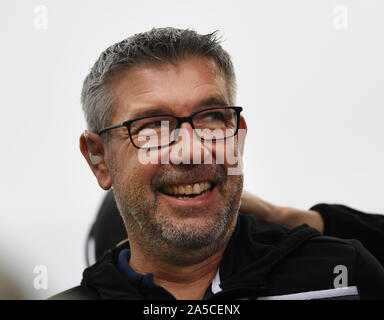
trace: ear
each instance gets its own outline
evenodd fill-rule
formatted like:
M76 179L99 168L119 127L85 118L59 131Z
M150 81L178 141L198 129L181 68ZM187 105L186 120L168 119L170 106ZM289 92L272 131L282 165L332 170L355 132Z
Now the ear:
M242 115L240 115L239 124L238 140L240 153L243 158L245 143L245 142L247 131L247 125L245 119Z
M101 188L107 190L111 188L112 182L108 167L105 162L105 144L102 138L97 134L89 131L85 131L80 137L80 150L83 155L96 178Z

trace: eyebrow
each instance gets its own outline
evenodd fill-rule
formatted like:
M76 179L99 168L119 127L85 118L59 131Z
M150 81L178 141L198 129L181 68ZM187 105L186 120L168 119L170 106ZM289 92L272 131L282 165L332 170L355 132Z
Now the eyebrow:
M134 119L149 116L153 116L163 114L171 114L168 108L159 106L159 107L148 108L148 109L143 110L139 110L132 115L131 118ZM228 104L225 99L219 96L213 96L199 102L195 107L196 110L200 109L203 107L217 107L228 106Z

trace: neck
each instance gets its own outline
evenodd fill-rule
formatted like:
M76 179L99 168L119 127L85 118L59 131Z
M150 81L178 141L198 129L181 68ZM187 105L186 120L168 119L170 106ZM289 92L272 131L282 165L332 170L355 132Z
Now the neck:
M217 272L226 246L224 246L218 251L208 258L200 262L190 265L185 266L181 265L173 265L163 261L150 259L148 257L134 241L130 243L131 251L131 258L129 264L136 272L143 274L152 273L154 277L154 282L158 285L164 288L174 295L176 299L181 300L187 299L192 300L202 299L206 290L211 283Z

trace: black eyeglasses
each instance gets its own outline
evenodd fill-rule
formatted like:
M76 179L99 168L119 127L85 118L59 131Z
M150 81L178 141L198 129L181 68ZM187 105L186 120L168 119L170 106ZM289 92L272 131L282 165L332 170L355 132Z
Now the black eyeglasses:
M187 117L180 117L168 114L162 114L154 116L147 116L126 121L120 124L106 127L98 132L99 135L116 128L127 127L132 144L139 149L153 149L166 147L177 141L179 134L181 125L185 122L189 123L198 137L202 140L209 141L225 140L234 136L238 133L239 126L240 114L243 109L238 106L227 106L223 107L216 107L202 110L194 113Z

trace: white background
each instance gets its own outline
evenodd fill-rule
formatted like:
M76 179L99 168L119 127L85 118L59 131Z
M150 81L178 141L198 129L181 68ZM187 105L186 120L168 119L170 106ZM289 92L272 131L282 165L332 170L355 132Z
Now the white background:
M191 1L106 1L2 0L0 6L0 77L1 99L0 269L10 285L19 289L19 294L3 288L0 297L42 299L78 284L85 266L84 253L85 238L104 194L79 152L78 141L85 124L79 101L82 81L98 56L106 47L130 35L156 27L170 26L194 29L200 33L208 33L218 29L224 38L223 47L232 55L238 79L238 104L243 106L249 129L245 158L246 188L269 201L305 209L319 202L341 203L370 212L384 212L383 127L384 89L384 2L380 0L335 0ZM36 276L33 272L36 265L46 266L48 274L48 289L35 290L33 283Z

